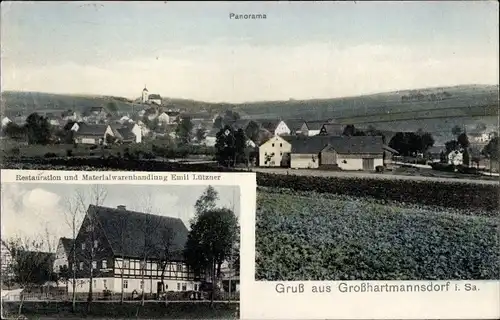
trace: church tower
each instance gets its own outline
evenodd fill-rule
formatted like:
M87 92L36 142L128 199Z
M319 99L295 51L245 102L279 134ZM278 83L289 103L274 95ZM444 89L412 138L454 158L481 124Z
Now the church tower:
M142 96L141 101L142 103L146 103L148 100L148 91L146 87L147 86L145 86L142 92Z

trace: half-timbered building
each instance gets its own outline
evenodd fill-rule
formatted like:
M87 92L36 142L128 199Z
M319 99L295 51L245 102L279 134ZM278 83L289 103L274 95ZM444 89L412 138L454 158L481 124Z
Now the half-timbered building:
M181 291L198 290L200 282L184 261L183 252L188 234L188 230L181 219L127 210L125 206L114 208L90 205L75 241L76 259L75 263L77 276L77 292L88 292L91 278L93 292L111 291L131 293L135 291L140 293L144 289L144 293L157 293L163 291Z

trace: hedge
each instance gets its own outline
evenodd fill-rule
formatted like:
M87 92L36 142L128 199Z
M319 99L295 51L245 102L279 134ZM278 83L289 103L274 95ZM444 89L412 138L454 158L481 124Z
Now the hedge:
M141 307L140 302L127 303L113 302L93 302L89 312L87 309L88 304L85 302L76 302L76 313L71 312L72 302L38 301L26 301L23 303L22 314L31 318L38 315L53 316L59 318L75 318L79 319L89 316L124 319L125 318L133 318L137 319L138 316L144 318L179 319L227 319L234 318L240 303L215 302L213 308L209 302L183 302L169 303L166 307L164 302L145 302L144 307ZM2 301L3 312L3 316L12 316L17 315L19 302L7 301Z
M343 194L358 197L371 197L384 200L456 208L473 208L489 210L498 210L500 189L499 185L487 184L475 184L463 182L427 181L420 181L348 177L326 177L257 173L257 185L262 186L284 188L302 191L316 191L322 193ZM240 170L219 166L215 164L193 164L178 162L168 162L152 160L126 159L116 157L92 158L23 158L4 163L4 168L16 169L93 170L154 171L162 172L177 171L212 172L243 172Z
M260 186L291 189L299 191L314 191L322 193L342 194L357 197L364 197L368 196L373 198L407 203L418 203L426 205L460 208L473 208L489 210L498 210L500 185L486 185L457 182L444 182L400 180L378 179L347 177L330 177L283 175L264 173L258 173L256 183Z

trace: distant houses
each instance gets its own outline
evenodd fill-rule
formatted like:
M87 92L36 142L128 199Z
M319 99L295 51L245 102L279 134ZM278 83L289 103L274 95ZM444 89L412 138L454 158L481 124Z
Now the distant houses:
M121 126L117 126L106 124L97 124L75 123L71 129L74 133L74 139L76 143L96 145L107 145L115 142L128 143L142 143L142 130L138 124L130 123Z

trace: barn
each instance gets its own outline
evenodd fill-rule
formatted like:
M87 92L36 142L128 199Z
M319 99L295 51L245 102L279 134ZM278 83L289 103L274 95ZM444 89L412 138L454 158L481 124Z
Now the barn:
M359 170L372 171L378 166L383 166L384 148L382 137L374 136L301 136L299 137L286 137L287 141L291 144L291 149L289 157L289 164L290 168L307 168L311 169L316 168L324 168L337 167L343 170Z

